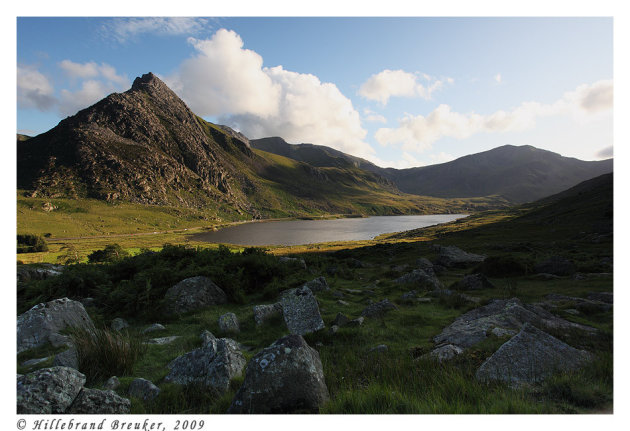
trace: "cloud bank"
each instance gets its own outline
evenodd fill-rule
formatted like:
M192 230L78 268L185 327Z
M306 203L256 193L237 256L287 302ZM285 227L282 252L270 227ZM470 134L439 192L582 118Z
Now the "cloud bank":
M160 35L186 35L195 34L203 30L208 28L209 20L205 18L183 17L138 17L134 18L115 18L103 25L102 31L105 35L113 38L118 42L123 43L138 35L150 33Z
M363 157L370 157L375 151L363 141L367 132L362 128L360 116L353 106L351 100L344 96L334 84L322 82L314 75L285 70L282 66L263 67L263 59L258 53L244 48L242 38L233 31L219 29L209 40L188 39L196 51L195 56L184 61L174 75L165 78L167 84L183 98L193 111L203 116L216 116L222 122L237 129L250 138L258 138L268 136L280 136L291 142L308 142L328 146Z
M445 82L450 83L454 82L450 77L443 80L439 80L424 74L421 77L427 81L426 86L419 82L420 77L419 75L401 70L392 70L386 69L379 73L371 76L367 81L362 84L359 90L359 95L367 99L377 101L384 105L388 103L390 97L401 97L430 99L433 92L442 88Z
M54 94L54 89L49 79L44 75L32 67L18 65L17 70L17 104L19 108L26 109L36 109L42 111L48 111L55 105L56 101Z
M509 112L500 110L488 115L472 113L459 113L452 110L450 106L442 104L426 116L416 116L408 115L400 120L397 128L380 128L375 133L375 138L380 145L401 145L404 150L419 152L429 149L433 143L442 138L465 139L475 134L526 130L534 126L538 118L560 115L570 115L581 121L586 120L588 116L609 111L613 108L613 80L602 80L589 85L581 85L573 91L565 93L562 98L551 104L543 104L535 102L525 102Z

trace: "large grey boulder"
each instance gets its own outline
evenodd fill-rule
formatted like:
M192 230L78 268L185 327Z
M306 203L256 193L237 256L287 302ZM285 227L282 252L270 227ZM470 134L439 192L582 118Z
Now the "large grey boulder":
M434 245L433 248L438 251L439 255L436 261L437 264L447 267L460 266L483 262L485 260L485 256L466 252L455 246L444 246Z
M433 263L429 260L426 258L422 257L417 259L416 263L416 267L424 271L428 274L432 274L434 275Z
M81 303L67 298L63 298L44 303L40 303L18 317L17 322L17 353L33 348L42 346L49 343L56 347L69 343L69 337L60 334L60 331L70 327L93 330L95 326Z
M240 332L240 328L238 319L236 315L232 312L228 312L220 316L218 320L218 325L221 332L226 333L230 333L235 334Z
M207 307L213 305L223 304L227 302L227 296L224 291L208 278L203 276L196 276L181 281L167 290L165 297L167 301L167 313L172 315L185 313Z
M329 285L328 285L326 280L325 277L321 276L304 284L304 286L308 288L313 292L326 291L330 289Z
M429 357L438 361L438 362L442 362L450 360L459 355L463 353L463 349L460 347L451 344L447 344L439 347L435 349L428 354Z
M462 279L452 285L451 288L458 290L478 290L496 287L488 280L484 274L478 273L464 276Z
M155 399L160 394L161 390L154 384L150 381L142 378L135 378L131 383L128 389L128 392L130 396L147 401L151 401Z
M282 295L281 302L284 319L288 329L291 334L303 335L309 333L317 331L324 328L324 323L321 316L316 298L309 288L303 286L296 289L291 289Z
M371 304L362 311L361 316L368 317L381 317L386 313L393 310L399 309L387 299L382 299L384 300Z
M65 413L74 414L129 414L131 405L130 400L117 395L113 390L103 390L83 388L67 411Z
M553 256L545 260L538 262L534 267L534 271L537 273L543 273L550 274L558 276L568 276L572 275L576 272L576 268L574 264L570 261L563 257L559 256Z
M317 413L320 406L329 399L328 391L325 381L321 362L318 352L310 347L300 335L289 335L278 340L257 354L248 364L243 384L234 397L228 412L240 414L247 413L257 414L274 413Z
M281 316L283 312L282 309L282 305L279 303L275 303L273 304L269 304L257 305L253 306L253 310L254 318L256 325L260 326L261 325L277 316Z
M57 414L66 412L81 390L86 380L85 376L77 370L66 367L53 367L41 369L25 375L19 376L17 380L17 414Z
M221 394L227 390L232 379L241 375L246 363L245 359L236 341L225 338L221 338L176 358L167 367L171 370L163 381L183 385L192 383L201 384L214 389Z
M570 331L577 330L589 335L596 332L595 328L590 327L571 322L556 316L539 306L531 304L524 304L517 298L503 300L494 300L487 305L472 310L460 316L433 339L436 344L452 344L464 348L469 347L485 339L496 328L516 330L520 330L525 323L529 323L537 327Z
M395 283L402 284L412 284L417 287L423 289L430 290L434 290L441 289L442 285L432 271L430 273L425 271L421 269L416 269L411 272L404 275L394 280Z
M482 364L476 373L477 379L484 381L497 380L516 385L524 382L533 383L541 381L555 372L574 370L584 365L592 359L592 355L585 351L576 349L531 325L527 322L518 334L504 344L490 357Z

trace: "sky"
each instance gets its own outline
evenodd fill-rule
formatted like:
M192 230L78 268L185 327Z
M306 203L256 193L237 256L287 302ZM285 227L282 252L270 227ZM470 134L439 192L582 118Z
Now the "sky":
M380 166L402 168L440 163L503 145L530 145L585 160L597 160L613 156L613 17L527 18L319 17L175 17L53 18L17 17L17 132L35 136L55 126L60 120L114 92L127 91L135 77L151 71L167 83L195 113L208 120L233 127L252 139L278 135L291 143L322 144L369 160Z

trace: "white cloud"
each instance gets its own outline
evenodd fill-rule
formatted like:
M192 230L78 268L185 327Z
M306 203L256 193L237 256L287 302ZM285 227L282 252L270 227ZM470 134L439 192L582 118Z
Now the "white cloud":
M399 70L392 70L386 69L379 73L371 76L367 81L362 84L359 90L359 95L367 99L377 101L385 105L388 101L390 97L406 97L410 98L419 97L425 99L430 99L433 92L441 88L445 82L450 84L454 81L451 77L444 80L435 79L426 74L421 74L420 76L428 82L424 85L418 81L419 75Z
M259 138L269 136L280 136L290 142L307 142L328 146L363 157L373 154L373 149L363 141L367 132L361 127L360 116L348 98L344 96L334 84L321 82L316 76L288 71L281 66L263 67L263 58L254 51L244 49L242 40L236 32L220 29L208 40L189 39L198 52L195 56L184 61L175 75L166 78L166 82L181 96L194 112L203 116L216 116L224 123L240 131L250 138Z
M494 79L496 83L500 84L502 82L502 78L501 73L498 73L498 74L494 76Z
M596 153L596 157L600 159L605 159L614 157L613 156L613 147L612 145L602 149Z
M464 139L481 132L489 133L526 130L534 126L537 118L558 115L571 115L582 121L594 114L608 111L612 108L613 80L597 81L590 85L581 85L575 90L564 94L562 98L551 104L543 104L535 102L525 102L511 111L500 110L488 115L482 115L474 113L459 113L451 110L450 106L443 104L439 106L425 117L421 115L416 116L408 115L400 120L397 128L382 128L376 131L375 138L381 145L402 145L403 150L420 152L429 149L434 142L445 137Z
M375 112L369 109L364 109L363 112L363 120L368 122L372 122L387 123L387 119L382 115Z
M115 18L104 25L103 29L107 35L111 36L119 42L124 42L137 35L149 33L161 35L192 35L208 28L209 20L204 18L182 17L139 17L135 18Z
M41 111L46 111L52 108L56 102L54 95L54 90L53 86L47 77L32 67L18 65L17 70L17 103L19 108L26 109L37 109Z
M117 74L115 68L105 63L97 64L96 62L80 63L76 63L67 59L60 62L59 66L67 76L73 79L85 79L101 77L110 82L122 86L129 86L129 81L125 76Z

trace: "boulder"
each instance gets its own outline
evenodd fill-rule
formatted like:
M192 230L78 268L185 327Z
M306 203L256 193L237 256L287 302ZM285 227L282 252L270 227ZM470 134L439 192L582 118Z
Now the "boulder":
M166 310L168 314L173 315L185 313L214 305L223 304L227 302L227 297L224 291L220 288L208 278L203 276L198 276L185 279L168 289L165 295L168 304Z
M436 290L442 288L441 283L433 273L430 274L420 269L416 269L411 272L404 275L394 280L395 283L402 284L412 284L417 287L422 289L431 290Z
M340 299L336 301L336 304L344 306L349 306L350 304L346 301Z
M254 319L257 325L259 326L272 319L277 316L282 316L282 305L279 303L275 303L273 304L254 305L253 309Z
M17 380L17 414L58 414L66 412L81 390L86 380L85 376L77 370L66 367L53 367L40 369L26 375L19 376Z
M49 343L56 347L69 343L69 337L61 335L60 331L70 327L93 330L95 326L81 303L67 298L63 298L44 303L40 303L18 317L17 322L17 353L33 348L42 346Z
M117 395L113 390L103 390L83 388L67 411L65 413L74 414L129 414L131 405L130 400Z
M117 389L120 385L121 384L119 380L116 376L113 376L108 379L104 385L105 390L113 390Z
M328 285L326 280L325 277L321 276L304 284L303 286L308 288L313 292L326 291L330 289L329 285Z
M471 264L483 262L485 260L485 256L466 252L455 246L444 246L434 245L433 247L439 254L436 264L446 267L465 266Z
M283 257L285 256L277 258L280 263L295 265L300 267L303 269L307 269L306 263L305 263L304 259L299 258Z
M202 341L202 346L205 346L212 343L215 347L213 348L216 348L216 343L218 340L210 331L206 330L205 330L201 333L200 337Z
M116 318L112 321L110 326L112 330L117 331L121 331L121 330L129 327L129 324L124 319L120 318Z
M338 327L345 326L350 320L349 318L342 313L337 313L336 317L335 318L332 323L332 325L336 325Z
M321 317L317 301L315 297L310 289L303 286L296 289L291 289L284 294L281 299L281 303L285 322L291 334L304 335L324 328L324 323Z
M361 315L365 317L378 317L382 316L386 313L393 310L399 309L387 299L383 299L383 300L372 304L367 307L362 311Z
M576 349L526 322L518 334L504 344L480 366L476 373L477 379L484 381L497 380L516 385L523 383L533 383L541 381L555 372L575 370L584 365L592 359L592 355L585 351Z
M144 401L151 401L155 399L161 392L159 388L150 381L142 378L135 378L131 383L128 390L129 395L136 398L141 399Z
M247 413L257 414L274 413L317 413L321 405L329 399L328 390L325 381L321 362L318 352L309 346L300 335L289 335L278 340L254 356L247 367L244 382L236 394L227 412L240 414Z
M56 355L53 360L53 366L62 366L72 368L78 370L79 367L78 362L77 350L73 347L60 353Z
M355 319L349 321L346 325L348 327L355 327L362 326L362 325L364 321L364 316L363 318L362 316Z
M18 283L25 283L34 280L41 280L57 276L61 274L64 268L62 265L46 264L39 264L35 265L17 265L17 279Z
M464 350L460 347L451 344L447 344L439 347L435 349L428 354L429 357L439 362L443 362L452 359L458 355L463 353Z
M534 271L537 273L543 273L550 274L558 276L571 276L576 272L576 268L574 264L570 261L563 257L559 256L553 256L545 260L538 262L534 267Z
M152 332L165 330L166 328L162 325L158 323L155 323L151 325L143 330L142 333L145 334Z
M218 322L219 328L221 332L235 334L240 332L239 322L237 317L233 312L229 312L224 314L219 317Z
M457 290L479 290L483 289L494 288L495 286L488 280L484 274L479 273L475 274L467 275L457 282L452 285L451 288Z
M426 258L418 258L416 262L416 267L424 271L428 274L434 274L433 264Z
M469 347L487 338L488 334L495 328L514 330L520 330L525 323L529 323L538 327L571 331L576 330L588 334L592 334L596 332L595 328L590 327L567 321L552 314L539 306L531 304L524 304L517 298L502 300L498 299L492 301L487 305L474 309L460 316L433 339L436 344L452 344L464 348Z
M169 336L165 337L162 337L154 338L147 340L144 344L162 345L169 344L176 340L180 338L180 336Z
M387 351L388 350L388 346L384 344L379 344L381 345L378 345L369 349L368 352L369 353L382 353Z
M232 379L241 375L246 364L246 360L241 352L237 343L233 339L221 338L176 358L167 366L170 370L169 374L164 378L165 382L185 385L193 383L212 388L220 394L227 390Z

